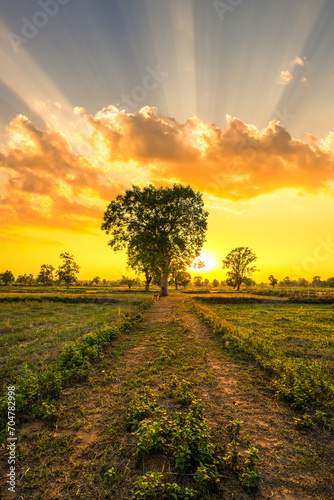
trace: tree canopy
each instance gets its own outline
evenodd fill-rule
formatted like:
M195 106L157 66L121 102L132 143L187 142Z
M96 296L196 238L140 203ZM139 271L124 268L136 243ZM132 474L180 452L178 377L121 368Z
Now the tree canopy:
M14 276L12 272L8 270L6 270L6 271L0 274L0 281L2 281L5 285L9 285L15 281L15 280Z
M250 277L257 268L251 264L257 260L257 257L250 248L246 247L237 247L230 252L222 261L223 265L223 269L225 268L230 269L226 272L228 277L226 281L227 285L237 289L238 293L239 292L241 284L246 281L246 279Z
M268 278L269 281L271 286L273 286L274 289L277 284L278 284L278 280L272 275L271 274Z
M162 295L167 295L168 285L168 276L172 271L173 266L185 270L199 254L205 239L208 213L205 211L201 193L193 191L191 187L175 183L172 188L157 188L152 185L142 188L134 186L123 194L117 196L115 200L110 202L105 213L101 229L112 235L109 244L114 251L126 249L130 266L145 273L149 277L159 272L161 279Z
M55 269L52 265L49 265L43 264L40 271L36 281L41 284L46 285L52 285L54 280L54 276L53 273Z
M77 282L76 274L78 274L80 267L75 262L73 256L66 252L60 255L60 258L63 259L63 265L59 266L56 272L58 278L60 282L65 282L67 289L72 284Z

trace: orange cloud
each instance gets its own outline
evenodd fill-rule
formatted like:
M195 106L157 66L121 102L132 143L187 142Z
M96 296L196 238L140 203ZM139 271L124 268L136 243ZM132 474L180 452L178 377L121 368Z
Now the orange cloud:
M80 232L98 230L106 203L133 183L137 184L151 182L157 185L179 182L190 185L194 188L223 199L241 200L275 192L279 189L290 188L305 192L331 194L331 185L334 180L333 132L321 139L306 135L305 141L292 138L288 131L275 120L261 131L255 126L227 116L227 127L223 129L213 124L207 124L194 117L181 124L172 118L159 115L155 108L146 107L135 113L127 114L110 105L94 115L85 115L83 109L73 111L73 127L84 127L71 135L47 126L46 130L37 129L25 116L19 115L8 125L9 139L7 144L0 152L0 180L4 182L0 199L0 217L4 225L22 225L63 228ZM89 154L73 152L80 149L75 142L77 136L83 141Z

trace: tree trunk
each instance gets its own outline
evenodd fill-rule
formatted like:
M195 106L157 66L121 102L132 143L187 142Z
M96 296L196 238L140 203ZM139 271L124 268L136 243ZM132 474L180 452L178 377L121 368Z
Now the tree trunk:
M162 274L161 285L160 297L161 296L167 296L168 294L168 275L166 274Z
M178 283L176 279L175 280L175 289L178 290Z
M149 292L149 289L150 281L146 281L145 284L145 292Z

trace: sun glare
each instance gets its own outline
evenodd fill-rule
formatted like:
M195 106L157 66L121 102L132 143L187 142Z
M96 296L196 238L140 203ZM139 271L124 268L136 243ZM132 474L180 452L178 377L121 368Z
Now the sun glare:
M190 272L198 272L203 273L207 272L211 270L215 267L216 263L215 259L214 258L211 254L204 252L199 257L196 261L198 260L203 261L205 266L203 268L199 269L192 267L188 268Z

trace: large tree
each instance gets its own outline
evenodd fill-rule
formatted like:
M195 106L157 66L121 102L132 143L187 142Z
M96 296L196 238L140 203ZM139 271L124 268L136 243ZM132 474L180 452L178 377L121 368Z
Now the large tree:
M253 252L252 250L247 247L237 247L230 252L222 261L223 265L223 270L224 268L228 269L227 274L228 278L227 278L226 282L229 286L233 286L239 292L241 284L245 282L246 278L249 278L257 268L251 264L257 260L257 256Z
M109 244L114 251L126 249L132 266L149 264L152 276L158 269L161 277L161 295L168 295L168 277L171 273L173 263L181 263L185 266L189 266L194 259L199 256L205 237L208 213L205 211L201 193L193 191L191 187L175 183L172 188L157 188L152 185L140 189L137 185L127 190L108 205L101 228L113 236ZM131 262L132 257L136 260Z
M63 265L59 266L56 272L58 278L60 282L65 282L68 290L70 285L77 282L76 274L78 274L80 267L75 262L73 256L66 252L60 255L60 258L63 259Z

